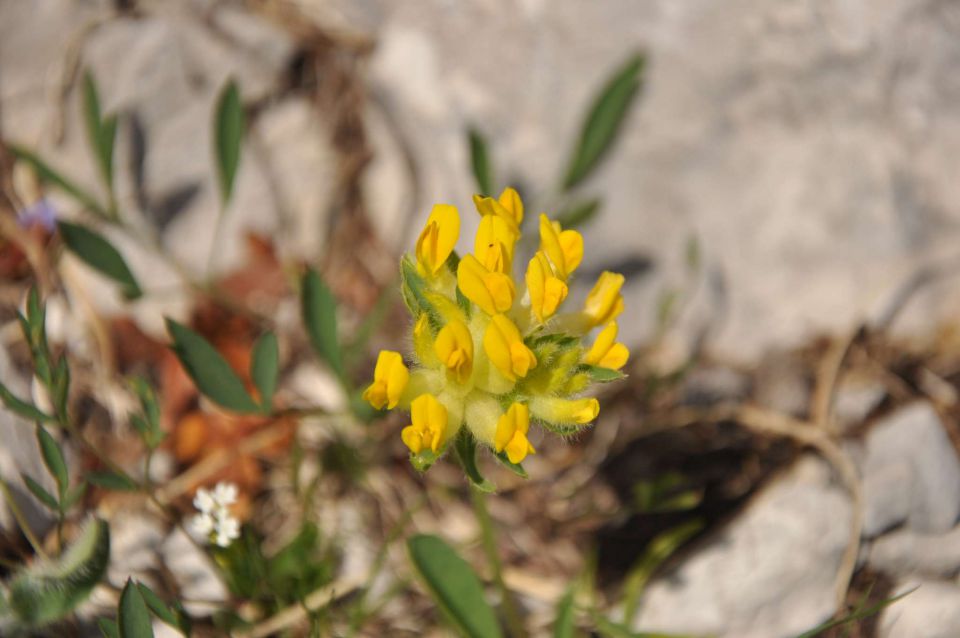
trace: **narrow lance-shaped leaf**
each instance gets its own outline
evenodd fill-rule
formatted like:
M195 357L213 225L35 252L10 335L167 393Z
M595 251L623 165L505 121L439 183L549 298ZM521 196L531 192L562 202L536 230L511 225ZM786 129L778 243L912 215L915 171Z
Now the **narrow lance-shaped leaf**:
M118 609L118 618L117 622L121 638L149 638L154 636L149 610L140 591L131 578L128 580L121 594Z
M144 584L138 582L136 585L144 601L151 612L163 622L172 627L182 631L186 634L183 619L156 594L148 587Z
M244 126L244 113L239 91L236 82L231 79L221 91L217 101L215 119L215 151L218 177L222 201L226 204L231 198L236 174L240 159Z
M36 427L36 434L43 461L48 470L57 483L60 499L62 501L69 485L68 470L61 450L59 445L56 441L39 423Z
M120 253L101 235L83 226L66 222L60 221L58 225L63 241L68 249L93 268L112 279L122 286L122 292L126 298L132 300L142 296L142 290L133 275Z
M119 491L138 491L139 485L131 479L120 474L110 471L95 471L86 474L86 480L91 484L104 489Z
M414 565L434 599L460 633L471 638L496 638L502 635L494 613L484 598L482 585L473 570L455 551L440 538L430 535L416 535L408 540L408 549Z
M315 350L328 364L339 377L343 380L344 372L338 333L336 313L336 301L328 287L313 269L309 269L302 279L302 317L311 342Z
M641 85L645 59L643 55L636 54L614 74L595 100L583 125L578 142L564 180L564 187L568 189L573 187L588 175L596 166L613 141Z
M601 200L597 199L591 199L576 203L560 212L557 216L557 221L565 228L570 229L580 227L593 219L599 210L601 205Z
M251 364L251 376L260 396L261 405L266 413L270 411L279 373L279 353L277 339L274 334L269 332L261 336L254 346Z
M494 191L492 172L486 142L482 134L478 130L471 128L468 133L472 171L480 194L487 196L492 196Z
M33 496L38 499L41 503L53 512L59 512L60 505L56 497L54 496L30 476L24 473L21 476L24 483Z
M92 589L105 575L110 553L110 540L109 529L106 522L95 519L84 527L80 535L60 558L53 562L40 561L17 574L10 583L8 601L11 614L19 627L25 629L36 628L62 619L87 597Z
M216 349L202 336L173 320L167 317L166 322L168 332L173 340L172 349L188 374L202 393L223 407L241 413L255 413L260 410L246 390L242 381Z
M97 161L100 172L108 191L112 193L113 187L113 157L116 126L116 117L111 117L104 119L102 116L98 91L93 74L89 70L84 73L83 88L84 117L87 131L88 139Z
M483 477L476 463L476 451L477 447L476 440L464 427L455 440L455 449L457 456L466 476L476 488L484 492L495 492L495 486L489 481Z
M570 587L558 603L554 621L553 632L554 638L574 638L576 632L575 623L575 587Z
M15 157L31 166L41 180L58 188L72 197L87 210L105 219L109 220L110 216L104 207L88 192L64 176L31 151L16 145L7 145L8 149Z
M48 422L54 420L52 417L44 413L31 404L17 397L0 381L0 399L6 408L26 419L31 421Z

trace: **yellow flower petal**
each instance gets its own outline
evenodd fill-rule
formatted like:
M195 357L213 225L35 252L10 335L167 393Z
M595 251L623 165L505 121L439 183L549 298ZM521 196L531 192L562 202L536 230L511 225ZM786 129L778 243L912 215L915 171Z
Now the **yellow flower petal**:
M515 291L512 279L503 273L491 272L472 255L466 255L459 263L457 278L458 287L465 296L489 315L507 311L512 307Z
M517 431L511 440L504 448L510 462L516 464L522 462L527 455L537 453L529 442L525 435Z
M508 222L502 218L494 215L486 215L481 220L475 240L474 253L479 262L491 271L504 273L509 275L511 271L514 248L517 237L511 230Z
M402 357L399 353L392 351L380 351L374 373L374 380L361 396L377 409L381 409L385 406L389 409L396 407L409 380L409 371L403 362Z
M495 216L506 221L516 238L519 238L520 234L519 224L522 219L522 203L519 210L519 220L517 214L517 210L513 208L508 209L499 201L491 197L486 197L474 194L473 199L477 212L483 216ZM513 202L508 202L512 208Z
M503 314L496 314L491 319L485 332L483 340L484 351L497 369L510 381L515 381L519 377L525 377L528 371L535 366L537 362L534 354L523 342L519 331L513 322Z
M612 369L618 369L627 363L629 356L629 350L622 343L616 343L618 328L616 322L610 322L599 334L590 349L583 358L584 363Z
M542 323L554 314L568 294L568 287L562 280L555 276L549 262L542 251L538 251L528 264L526 275L526 282L530 297L531 307L538 321Z
M474 352L472 336L466 325L457 319L446 324L437 335L434 347L435 352L442 363L458 382L462 384L466 383L472 373Z
M563 230L558 222L551 222L545 214L540 214L540 231L541 243L540 250L547 256L554 267L557 277L566 281L579 265L583 256L583 240L581 234L574 230Z
M526 437L529 430L529 410L526 404L518 403L513 403L507 411L499 418L494 441L495 451L500 452L506 450L508 458L512 463L519 463L528 455L536 452Z
M516 190L511 187L506 187L498 198L498 202L508 213L515 222L517 226L522 223L524 212L524 207L521 199Z
M446 407L430 394L422 394L414 399L411 405L411 416L412 424L401 430L401 438L413 454L417 454L427 447L436 454L444 442L443 437L447 426L448 414Z
M549 423L565 424L566 423L584 425L594 420L599 415L599 403L596 398L585 398L569 400L551 397L538 397L531 400L530 405L530 411L537 417Z
M616 318L624 309L623 298L620 291L625 279L622 274L604 271L600 276L587 298L584 307L584 313L590 322L591 326L595 326L607 323Z
M460 221L456 207L444 204L437 204L433 208L425 226L418 239L416 246L416 254L419 268L426 275L435 275L447 260L454 248L459 237Z

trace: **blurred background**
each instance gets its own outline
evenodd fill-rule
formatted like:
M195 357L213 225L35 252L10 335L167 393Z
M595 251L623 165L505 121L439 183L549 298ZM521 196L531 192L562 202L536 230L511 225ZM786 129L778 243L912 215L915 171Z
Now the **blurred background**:
M459 249L466 252L479 219L472 210L478 144L485 148L496 193L512 184L524 195L529 216L596 204L578 224L587 250L573 296L582 296L603 269L627 275L620 339L632 347L631 378L608 391L596 429L570 442L541 442L527 482L500 477L505 492L490 505L501 526L508 584L519 593L535 635L548 635L550 611L569 583L593 563L603 609L634 630L729 636L790 636L919 586L880 614L844 627L853 636L960 636L960 461L958 455L960 203L960 4L949 0L715 1L377 0L0 0L0 140L6 215L11 219L31 203L31 179L17 176L8 146L29 149L87 192L104 193L84 127L81 81L87 71L96 79L101 112L117 115L113 191L130 224L156 235L151 251L117 228L104 228L147 294L125 303L114 284L70 255L60 261L57 339L83 359L108 351L113 370L143 369L163 379L164 315L191 322L224 352L245 352L262 323L292 334L299 332L299 303L286 277L297 264L315 264L338 299L342 329L354 335L374 312L379 319L356 351L355 383L369 377L376 348L402 349L407 320L394 289L398 256L411 249L434 202L455 203L465 221ZM359 455L376 480L323 482L329 502L362 490L361 505L320 506L317 522L340 558L330 573L345 574L352 556L366 567L398 511L421 499L415 524L466 542L477 532L458 510L462 476L436 468L424 479L404 466L398 420L374 421L378 451L362 450L370 434L325 434L304 447ZM609 82L630 60L642 60L638 88L597 168L569 189L563 178L588 113ZM218 439L230 444L262 426L219 425L166 384L162 389L172 442L167 477L181 476ZM213 114L223 86L231 77L238 86L247 125L236 184L223 215L213 162ZM294 336L283 349L288 400L343 411L350 401L322 364L300 361ZM30 383L17 363L14 315L31 277L18 262L4 271L5 330L0 375ZM260 512L284 506L274 491L291 448L259 456L238 480ZM360 626L364 635L444 635L432 618L386 604ZM104 437L123 404L94 366L89 390ZM55 186L42 191L58 219L83 218L77 198ZM211 303L183 281L214 272L230 303ZM3 422L0 470L18 477L24 459ZM337 463L323 456L320 474Z

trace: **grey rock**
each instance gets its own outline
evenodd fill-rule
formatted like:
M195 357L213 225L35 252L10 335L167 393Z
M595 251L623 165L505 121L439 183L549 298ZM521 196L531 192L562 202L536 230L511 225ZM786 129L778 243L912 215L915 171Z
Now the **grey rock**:
M704 634L745 638L759 638L795 635L820 623L834 613L834 579L848 540L851 517L851 505L843 489L833 481L829 467L817 458L807 455L761 492L726 529L672 573L656 579L645 593L634 626L638 630L658 632Z
M657 294L685 279L684 244L691 233L700 237L706 264L724 273L728 294L714 301L715 345L723 354L749 360L773 345L802 342L816 333L844 331L882 304L894 286L931 260L956 252L960 186L949 166L960 151L960 100L955 71L959 47L960 12L954 2L911 0L804 3L602 0L588 3L518 2L508 11L496 2L297 0L317 20L372 34L379 43L370 62L373 85L400 124L418 167L422 218L434 201L456 202L466 209L473 189L463 131L472 122L489 136L498 181L523 181L532 200L548 202L593 95L630 52L643 47L649 54L649 71L643 96L605 166L580 189L582 195L603 195L605 212L587 228L584 273L639 254L653 259L653 271L629 279L623 336L630 342L652 334ZM901 318L903 328L919 332L953 315L960 291L953 284L927 289ZM464 237L469 237L475 220L465 214Z
M912 589L916 589L898 601L889 606L882 612L878 634L882 638L954 638L960 634L960 586L951 582L915 580L901 582L894 590L894 594L906 592Z
M811 383L808 373L795 356L790 353L774 351L764 356L755 374L754 398L756 402L771 409L796 416L801 416L807 413L810 401Z
M840 384L837 390L833 405L833 416L841 431L847 431L861 424L886 396L886 388L880 383L874 383L863 381L849 381L845 378Z
M950 577L960 571L960 526L944 534L921 534L908 529L900 530L884 535L875 540L869 550L867 561L871 568L893 576L908 576L914 574L935 577Z
M863 480L865 507L864 536L871 537L905 520L912 530L920 532L944 532L952 528L960 515L960 462L935 410L926 402L918 401L900 409L875 424L866 438L863 466Z

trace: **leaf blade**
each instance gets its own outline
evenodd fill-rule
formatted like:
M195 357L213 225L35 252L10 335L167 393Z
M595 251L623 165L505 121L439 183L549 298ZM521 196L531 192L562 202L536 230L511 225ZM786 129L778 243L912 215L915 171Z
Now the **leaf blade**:
M215 118L215 150L218 179L222 203L226 205L230 200L233 192L234 182L240 159L244 126L244 114L238 86L232 78L222 89L217 99Z
M59 220L58 225L62 239L67 248L88 265L121 285L123 294L127 299L132 300L142 296L143 292L123 257L109 241L101 235L83 226Z
M470 150L471 168L478 189L481 195L488 196L493 196L494 192L492 172L486 141L482 133L475 128L471 127L468 131L468 141Z
M37 424L36 429L36 435L44 464L57 483L60 500L62 501L67 489L69 486L69 480L67 466L61 448L55 439L41 425Z
M309 268L302 280L301 292L302 300L302 318L315 352L323 358L340 379L344 379L344 371L341 348L339 344L336 311L336 302L332 293L315 270Z
M117 622L121 638L148 638L154 635L149 612L145 601L139 589L132 579L128 579L121 594L118 609L118 618Z
M170 318L166 318L167 330L173 341L171 347L187 373L203 394L224 408L240 413L257 413L260 409L248 393L242 381L216 349L202 336Z
M482 585L471 567L448 545L440 538L430 535L416 535L408 540L408 551L414 565L431 594L450 619L463 634L472 638L499 638L502 634L493 611L484 598Z
M111 218L105 208L99 204L95 197L59 172L34 153L21 146L11 144L6 146L16 158L30 165L42 181L52 184L72 197L87 210L105 219Z
M622 66L615 73L596 97L582 127L576 150L571 159L563 184L565 190L569 190L589 175L609 149L636 95L641 87L645 58L642 54L635 54Z
M260 396L260 403L266 413L270 411L272 404L272 400L277 384L279 369L279 350L276 335L270 331L260 337L254 346L251 362L251 376Z

